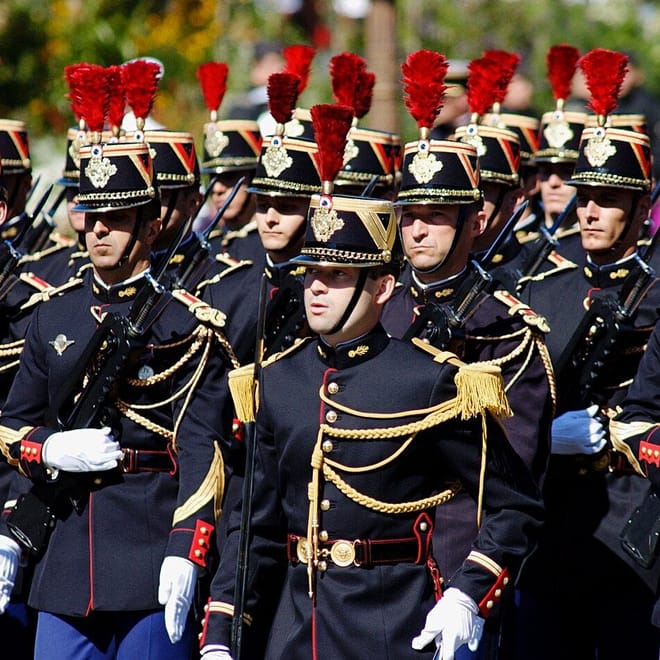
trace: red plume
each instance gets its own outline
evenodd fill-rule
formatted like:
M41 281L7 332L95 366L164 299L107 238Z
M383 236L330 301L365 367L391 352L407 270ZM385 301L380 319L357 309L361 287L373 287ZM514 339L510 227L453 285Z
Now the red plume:
M138 59L124 63L122 67L122 81L125 90L126 100L131 107L137 120L145 120L151 111L154 102L159 80L162 73L161 67L156 62Z
M547 53L546 58L548 77L555 100L565 100L569 97L571 89L571 85L577 66L580 55L578 49L572 46L563 44L550 47Z
M501 72L500 64L496 59L483 56L483 57L473 60L468 64L469 75L467 83L467 93L469 110L474 115L483 115L487 113L494 103L494 99L497 94L497 87Z
M489 50L484 52L484 58L492 60L499 69L499 74L494 82L491 104L502 103L506 95L511 80L516 71L521 58L518 54L500 50Z
M103 66L85 63L65 67L65 78L69 87L69 96L74 114L81 120L85 122L88 130L94 132L101 133L104 126L108 105L107 71Z
M220 106L226 92L228 72L228 64L221 62L215 62L211 61L199 65L197 72L197 77L200 83L206 107L211 112L217 112Z
M591 98L588 107L598 115L606 116L616 108L619 94L627 69L628 57L619 52L598 48L587 53L579 60L579 64L585 76L585 82L591 94Z
M317 50L312 47L305 45L291 45L283 49L282 53L285 60L285 66L284 71L288 73L292 73L298 76L300 79L299 95L303 92L307 86L312 62Z
M299 94L300 78L295 74L283 72L271 74L268 79L267 91L269 102L269 109L276 122L280 124L284 124L291 120L292 116Z
M447 88L444 81L449 65L448 61L445 56L431 50L419 50L408 55L406 61L401 65L404 100L406 107L411 115L416 121L419 128L431 128L442 107L444 94Z
M348 132L351 127L353 116L352 109L348 106L337 104L322 104L314 106L310 109L315 138L318 148L319 172L321 180L332 182L343 165L344 154Z
M363 71L359 73L355 92L354 107L354 115L358 120L368 113L371 107L373 96L373 91L375 84L375 73L368 71Z
M122 123L125 111L126 100L121 78L121 66L117 65L113 65L106 68L107 75L108 93L109 94L107 115L110 126L117 132Z
M358 86L360 73L366 71L366 63L364 59L358 55L353 53L346 52L333 56L330 60L329 68L330 72L333 97L339 104L355 109L355 104L356 90Z

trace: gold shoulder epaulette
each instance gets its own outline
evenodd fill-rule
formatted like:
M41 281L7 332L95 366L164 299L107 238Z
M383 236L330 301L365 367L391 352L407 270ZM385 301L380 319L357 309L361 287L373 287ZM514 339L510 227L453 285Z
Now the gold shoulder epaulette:
M45 257L62 250L71 248L74 244L73 240L56 233L51 235L50 237L52 244L43 249L30 254L26 254L20 259L20 263L31 263L39 261Z
M206 287L206 286L217 283L225 277L245 267L253 265L253 262L249 260L236 261L227 254L219 254L214 258L220 263L226 264L228 267L210 278L201 281L198 285L196 291L198 293Z
M231 370L228 374L228 384L238 419L245 423L254 421L256 417L256 409L258 405L258 392L254 381L255 375L255 366L253 362ZM262 368L269 366L283 357L296 351L303 347L311 338L297 338L292 346L271 356L262 362Z
M579 224L576 223L570 227L566 228L559 228L554 236L558 239L561 239L565 237L572 236L580 232Z
M33 287L38 290L26 302L21 305L20 310L28 309L33 306L42 302L46 302L50 299L82 284L83 280L81 278L73 277L63 284L58 286L52 286L31 272L24 272L19 275L20 280Z
M526 281L540 281L545 279L545 278L570 269L575 269L579 267L577 264L562 256L558 253L553 251L548 255L547 260L555 266L554 268L545 271L532 276L528 276L520 278L519 283Z
M521 245L525 244L530 243L536 240L540 237L540 232L528 232L521 235L516 234L517 240Z
M493 297L508 307L508 311L509 315L520 315L528 325L539 328L542 332L546 333L550 331L550 328L545 317L536 314L529 306L518 299L507 290L498 290L493 293Z
M450 351L443 351L417 338L413 338L412 343L418 348L434 356L433 361L441 363L447 362L459 368L454 379L457 388L456 407L462 418L466 419L482 413L487 410L499 417L510 417L512 413L504 387L501 368L496 365L485 363L465 363Z
M257 230L257 225L256 220L248 223L237 229L228 231L223 235L222 245L225 246L229 245L231 241L237 238L244 238L252 232Z
M177 289L171 292L173 298L184 305L198 321L204 324L214 326L220 328L224 327L226 319L226 315L220 310L212 307L194 295L183 289Z

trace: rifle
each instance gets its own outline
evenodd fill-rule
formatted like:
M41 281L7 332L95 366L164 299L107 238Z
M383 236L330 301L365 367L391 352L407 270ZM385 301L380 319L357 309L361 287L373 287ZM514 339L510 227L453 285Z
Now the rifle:
M161 309L160 303L170 301L165 298L167 290L162 283L169 261L188 228L188 223L183 224L176 238L152 272L145 275L145 280L127 314L107 313L77 362L77 368L52 403L49 424L56 425L59 430L82 428L98 428L106 426L116 429L116 412L111 404L121 377L137 351L142 348L144 335ZM20 543L34 555L39 555L46 547L57 517L57 513L65 495L76 509L95 475L61 473L56 481L49 483L35 483L28 492L20 496L7 518L7 526Z
M187 249L184 253L183 258L172 281L172 289L182 289L193 291L213 263L210 257L212 248L209 242L209 237L225 213L245 181L245 177L241 177L232 188L229 194L209 225L201 232L195 234ZM213 180L207 189L206 196L213 187ZM198 208L198 213L203 206L204 202Z
M233 660L241 660L243 621L247 591L247 583L249 564L249 548L251 536L252 502L254 486L254 480L256 449L256 419L250 419L245 425L245 472L242 490L241 525L239 531L237 565L234 594L234 609L231 630L231 647ZM251 396L253 405L253 412L256 412L256 387L261 371L261 362L264 351L264 331L267 282L265 274L262 274L259 294L257 328L254 355Z
M471 258L468 264L469 273L463 280L451 302L442 304L430 301L418 312L416 319L404 335L403 340L410 340L415 337L423 338L438 348L446 349L451 341L459 338L461 329L474 311L482 293L492 285L493 278L487 270L493 259L509 236L525 210L528 202L526 201L512 214L486 252L481 255L479 259Z
M11 240L6 239L0 243L0 301L4 299L16 282L15 272L19 269L21 260L25 253L19 248L27 233L35 217L40 213L50 194L53 186L51 185L46 192L40 199L32 213L24 210L14 223L17 228L17 233Z
M516 291L518 293L522 292L532 277L537 273L552 251L560 245L554 235L562 225L568 216L575 210L577 203L576 195L574 194L566 206L557 217L549 229L541 225L539 239L534 250L530 252L528 257L515 275L515 279L518 283Z
M52 231L57 227L54 221L55 213L66 196L66 187L62 187L51 206L46 211L42 211L37 217L37 221L30 226L24 240L25 244L24 247L26 254L32 254L44 248Z
M626 331L633 328L633 317L655 279L655 271L649 266L660 232L656 233L643 259L636 255L637 266L625 279L617 296L612 294L592 300L589 311L585 314L558 360L556 367L556 376L558 396L558 411L586 408L593 403L604 403L603 380L607 360L623 348L623 338Z

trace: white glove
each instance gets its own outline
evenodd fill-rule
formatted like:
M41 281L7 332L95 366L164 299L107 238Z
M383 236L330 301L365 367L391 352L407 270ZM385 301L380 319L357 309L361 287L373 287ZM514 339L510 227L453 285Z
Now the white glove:
M434 640L439 648L435 656L441 660L453 660L456 650L466 642L472 652L477 649L483 630L484 620L478 616L478 607L473 599L458 589L450 587L427 615L424 628L419 635L412 640L412 649L421 650Z
M181 639L185 626L195 589L198 567L187 559L175 556L167 556L163 561L160 572L158 596L159 603L165 606L165 625L170 641L174 644Z
M17 542L6 536L0 534L0 614L4 613L9 602L11 594L15 584L16 575L21 555L21 549Z
M106 427L99 429L79 429L53 433L44 442L42 450L42 460L47 466L55 471L63 470L69 472L92 472L109 470L115 468L122 457L122 453L119 444L115 441L110 428Z
M551 450L553 454L569 455L580 454L589 455L596 454L606 446L606 430L599 419L594 416L598 413L598 406L593 405L586 409L569 411L554 419L552 423L552 443Z
M233 660L228 647L221 645L206 645L201 650L201 654L202 660Z

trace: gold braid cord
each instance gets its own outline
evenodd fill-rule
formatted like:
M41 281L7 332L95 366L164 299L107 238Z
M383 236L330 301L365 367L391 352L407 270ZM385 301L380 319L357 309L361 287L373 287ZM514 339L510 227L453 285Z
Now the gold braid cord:
M125 416L135 423L152 432L162 436L172 443L173 448L176 452L175 440L178 428L184 416L193 394L207 363L214 335L213 330L204 326L199 326L191 336L181 341L166 345L154 346L153 349L170 349L192 341L190 346L182 356L171 366L159 373L144 379L127 379L129 385L137 387L146 387L161 383L173 375L201 351L202 352L194 371L187 382L182 384L179 390L166 398L149 404L133 404L119 399L113 405ZM186 399L172 430L160 426L138 411L143 410L151 410L165 406L181 398L185 393Z
M406 416L423 415L422 419L412 422L392 427L365 429L337 429L321 423L311 460L312 479L308 486L308 495L309 503L306 550L307 560L308 590L310 598L314 599L315 585L315 575L319 554L319 521L320 473L346 496L357 504L376 511L392 514L402 514L430 508L446 502L453 497L460 488L458 484L432 496L414 501L399 503L384 502L360 492L350 485L335 471L333 467L348 472L367 472L375 470L395 460L412 442L419 432L432 428L461 414L458 397L424 409L391 413L362 412L327 400L321 386L319 393L321 400L344 412L356 417L372 419L395 419ZM322 448L322 439L326 437L361 440L372 440L396 438L407 436L403 445L385 459L374 464L361 467L344 466L325 457Z

